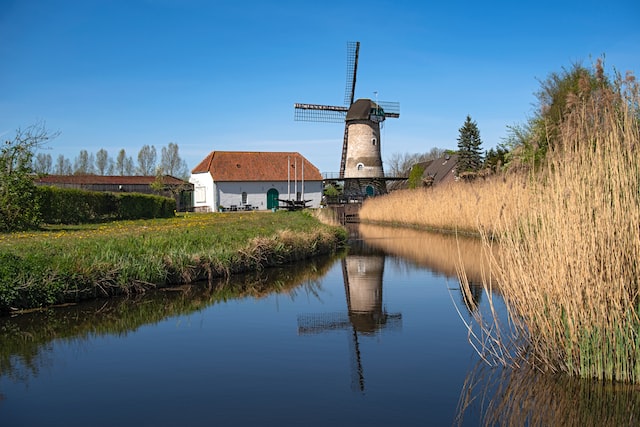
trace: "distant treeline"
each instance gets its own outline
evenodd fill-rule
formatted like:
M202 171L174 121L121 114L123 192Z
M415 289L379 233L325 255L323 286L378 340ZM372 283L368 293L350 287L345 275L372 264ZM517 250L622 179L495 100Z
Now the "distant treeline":
M164 174L182 178L188 177L188 169L186 163L179 155L179 146L171 141L167 147L161 147L160 162L157 161L157 151L154 145L144 145L137 154L137 163L124 149L120 149L115 159L110 156L106 149L102 148L95 154L83 149L73 162L60 153L54 162L50 153L39 152L33 157L32 168L34 172L39 174L72 175L84 175L88 174L130 176L135 175L150 176Z

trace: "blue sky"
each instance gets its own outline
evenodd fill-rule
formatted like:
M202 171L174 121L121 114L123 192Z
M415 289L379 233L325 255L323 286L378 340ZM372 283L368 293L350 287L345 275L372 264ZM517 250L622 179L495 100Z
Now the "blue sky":
M17 128L43 120L49 130L62 132L48 147L54 159L61 153L73 161L82 148L94 153L104 147L113 158L122 147L134 158L144 143L159 148L175 141L190 170L212 150L273 151L299 151L325 172L339 170L343 125L293 121L294 102L342 105L344 99L347 41L361 41L356 97L400 101L401 117L386 121L381 138L383 161L395 153L423 153L434 147L456 149L458 132L468 113L477 123L485 150L496 146L507 134L507 126L524 122L532 114L540 79L575 63L590 65L603 54L607 70L640 72L640 4L637 0L581 1L492 2L373 0L362 2L328 1L82 0L0 0L0 137L10 139Z

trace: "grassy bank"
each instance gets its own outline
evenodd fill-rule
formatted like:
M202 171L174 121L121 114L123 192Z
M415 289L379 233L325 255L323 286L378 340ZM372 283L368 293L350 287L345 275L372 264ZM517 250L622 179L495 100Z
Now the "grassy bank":
M102 296L143 291L150 287L193 282L286 263L333 251L342 244L345 237L343 230L323 225L309 214L302 212L286 212L270 213L249 212L222 214L188 214L174 218L140 221L123 221L72 227L50 227L42 231L0 234L0 311L33 307Z
M640 129L640 91L634 79L616 82L614 88L603 88L594 96L574 99L559 130L559 143L549 149L542 172L525 176L513 175L471 184L457 183L436 189L399 192L367 201L360 212L360 219L439 229L473 231L483 237L488 248L494 238L500 244L500 260L493 259L491 275L484 283L488 289L497 281L510 313L509 325L501 325L497 319L476 319L483 331L474 335L484 347L486 359L517 366L527 362L542 372L565 372L580 377L640 383Z
M252 272L213 280L212 286L191 286L187 285L153 290L140 297L113 298L88 301L83 304L37 310L24 316L5 316L0 319L0 375L26 375L38 373L53 341L74 342L78 343L99 336L128 334L144 325L155 324L175 316L186 316L211 306L231 300L250 297L257 298L276 293L292 298L317 292L318 281L334 263L333 257L321 256L305 262L281 268L272 268L262 272Z

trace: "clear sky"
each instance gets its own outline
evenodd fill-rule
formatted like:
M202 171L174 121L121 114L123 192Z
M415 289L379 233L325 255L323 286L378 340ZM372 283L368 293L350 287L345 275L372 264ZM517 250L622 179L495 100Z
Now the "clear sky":
M54 161L60 153L73 161L82 148L94 153L104 147L114 159L122 147L134 158L144 143L159 148L175 141L190 170L212 150L269 151L299 151L324 172L339 170L343 125L293 121L294 102L343 105L346 76L346 42L361 41L356 97L400 101L400 119L387 119L380 139L384 161L394 153L423 153L434 147L456 149L458 132L468 114L477 122L484 149L495 147L507 134L507 126L525 122L532 113L540 80L577 62L589 66L604 54L606 70L633 71L640 78L640 0L493 2L377 0L360 1L57 0L0 0L0 138L9 139L17 129L44 120L48 129L62 133L48 145Z

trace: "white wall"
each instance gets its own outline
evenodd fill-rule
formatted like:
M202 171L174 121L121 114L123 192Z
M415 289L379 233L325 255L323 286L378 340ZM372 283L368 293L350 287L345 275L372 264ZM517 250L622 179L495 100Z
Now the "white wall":
M194 185L194 211L216 211L220 205L228 208L232 205L242 206L242 192L248 193L246 203L260 210L267 210L267 192L274 187L279 193L279 199L296 199L296 190L301 193L300 197L306 200L311 200L307 206L315 208L320 206L322 195L322 181L305 181L303 190L301 182L291 182L289 186L286 181L282 182L222 182L214 183L210 173L191 174L189 181Z
M214 199L214 185L211 173L204 173L192 174L188 181L194 185L194 211L213 211L217 203Z
M274 187L279 192L279 199L289 199L296 200L296 194L295 193L296 187L293 181L290 185L290 191L287 182L220 182L216 184L216 195L220 205L227 207L234 205L240 206L242 201L242 193L246 191L247 195L246 203L255 207L261 210L267 209L267 192ZM302 195L303 189L300 182L297 183L297 190L305 200L312 200L308 205L316 208L320 206L322 194L322 181L313 181L304 183L304 195Z

